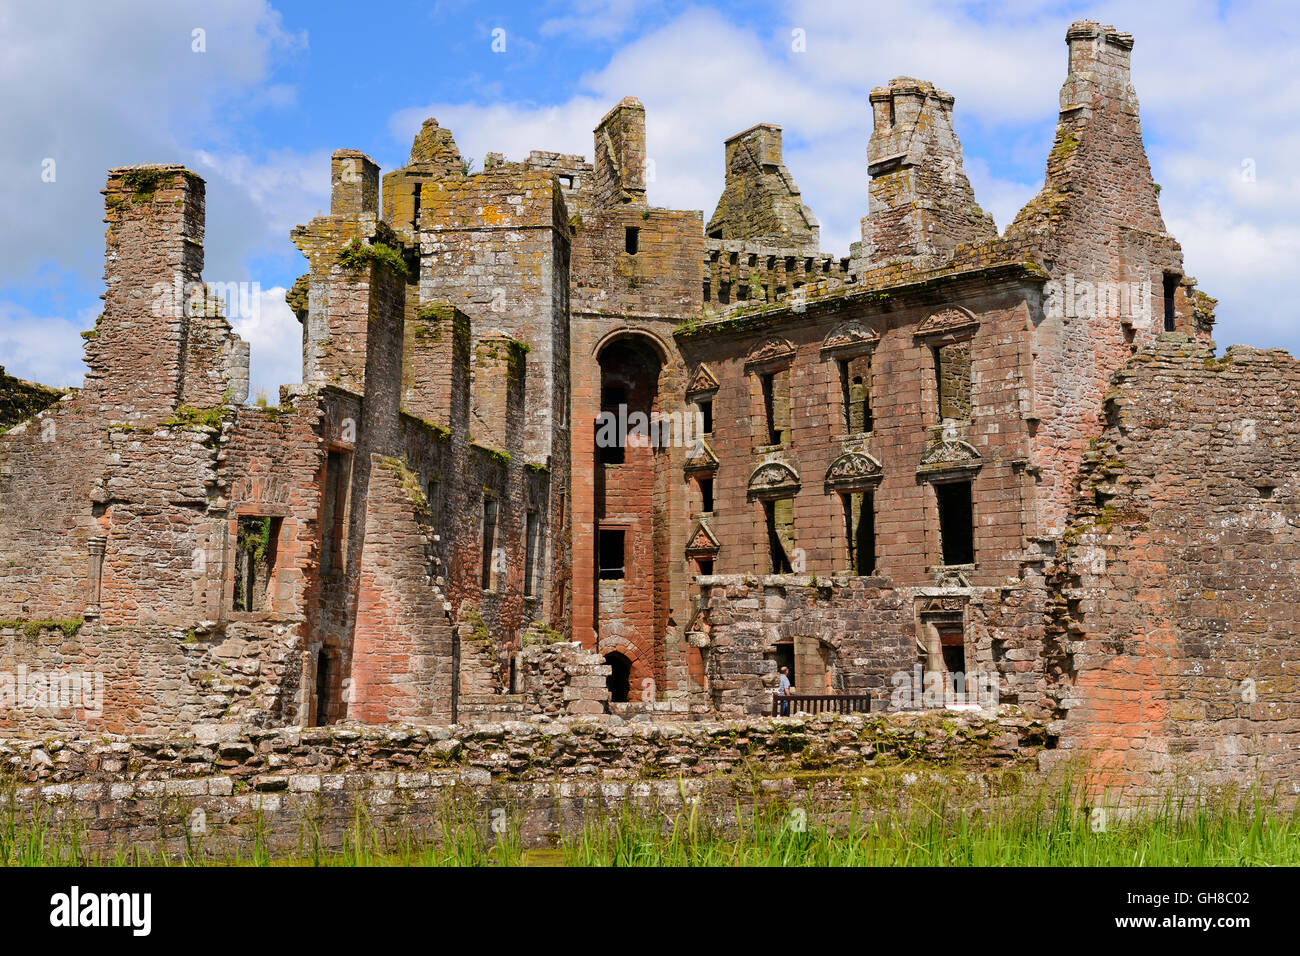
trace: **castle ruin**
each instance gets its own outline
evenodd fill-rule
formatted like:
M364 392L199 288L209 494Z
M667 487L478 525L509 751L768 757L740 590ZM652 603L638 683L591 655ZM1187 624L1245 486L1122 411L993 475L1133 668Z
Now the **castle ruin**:
M907 76L872 90L863 235L843 259L818 250L819 227L782 158L781 128L763 123L726 140L726 180L712 216L647 204L645 109L626 97L595 128L592 158L543 152L469 171L449 131L426 120L403 167L386 174L355 149L333 153L330 212L292 231L307 268L287 297L302 326L303 383L282 387L276 406L247 405L249 354L203 283L204 181L180 165L121 167L107 178L104 310L87 339L85 385L62 396L4 376L0 446L0 671L103 675L102 710L61 704L0 711L4 734L138 733L207 724L440 723L537 712L674 718L767 713L781 664L801 693L869 696L873 710L895 707L900 675L991 674L998 699L1051 722L1058 754L1091 753L1120 780L1141 780L1186 760L1222 776L1259 772L1296 779L1300 467L1300 368L1286 353L1235 347L1215 356L1213 300L1198 290L1161 215L1129 74L1131 36L1083 20L1067 31L1068 67L1043 187L1001 235L975 200L953 126L954 96Z

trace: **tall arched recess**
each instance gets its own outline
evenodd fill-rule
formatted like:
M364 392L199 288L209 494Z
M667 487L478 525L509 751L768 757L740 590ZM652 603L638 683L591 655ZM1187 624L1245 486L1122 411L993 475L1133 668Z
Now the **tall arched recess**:
M591 541L575 541L575 546L593 548L594 623L600 654L618 653L629 662L630 699L638 700L662 668L655 637L663 629L660 593L666 589L667 529L664 525L667 496L665 456L655 447L653 421L660 408L660 377L665 361L651 338L629 332L609 337L600 344L596 356L600 371L597 419L592 449L595 534Z

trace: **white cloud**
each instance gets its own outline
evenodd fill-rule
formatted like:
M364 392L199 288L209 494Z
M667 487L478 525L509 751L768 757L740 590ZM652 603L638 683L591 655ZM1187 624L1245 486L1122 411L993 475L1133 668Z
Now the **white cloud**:
M84 343L79 332L93 326L97 309L91 309L72 318L53 316L38 316L10 303L0 302L0 364L9 374L56 387L79 387L85 370L82 361Z
M956 120L977 197L1003 229L1040 183L1066 63L1064 32L1069 17L1047 0L966 4L921 0L887 23L857 0L791 0L773 14L733 16L692 8L614 49L607 63L579 78L559 103L496 102L484 107L447 99L395 113L389 126L404 147L426 115L451 128L467 157L498 150L517 160L536 148L591 155L594 124L624 95L637 95L647 107L648 155L656 163L650 202L711 213L722 188L724 138L761 120L784 126L787 163L822 225L823 249L844 254L866 210L865 148L870 131L867 92L900 73L929 79L956 96ZM0 123L7 140L0 158L0 216L12 225L0 239L0 362L22 376L73 385L79 376L80 330L89 326L97 309L83 306L86 288L99 292L104 241L96 207L106 168L131 162L184 161L208 179L207 278L211 281L267 281L249 271L250 260L296 257L286 232L328 205L328 158L323 151L252 151L241 134L249 110L292 108L298 91L272 79L272 65L306 47L306 37L288 33L267 0L237 0L201 9L162 0L139 0L129 16L91 0L72 0L55 16L33 4L0 6L6 57L0 60ZM1100 4L1087 14L1135 34L1134 78L1167 224L1184 245L1187 268L1220 303L1219 340L1300 347L1300 315L1284 284L1300 252L1300 130L1284 122L1300 104L1300 85L1287 32L1270 27L1289 13L1280 2L1193 3ZM576 0L555 6L539 33L612 43L632 34L658 10L642 0ZM265 292L264 323L250 328L256 390L298 379L297 324L273 290ZM71 315L18 305L33 288L52 290L52 302L71 301ZM191 53L191 30L205 28L207 53ZM56 183L40 181L45 158L57 162ZM794 28L804 30L806 53L790 48ZM1254 182L1241 178L1243 160L1253 163Z
M250 345L250 399L256 399L259 393L265 393L272 404L278 403L278 386L301 381L302 356L301 345L302 328L285 301L285 290L282 286L262 290L250 315L237 317L232 322L233 329Z
M248 258L287 247L287 228L309 216L327 193L328 162L287 152L252 159L239 151L240 125L248 110L282 108L295 102L294 87L270 82L272 61L306 48L306 35L288 33L267 0L233 0L198 8L165 0L137 0L129 10L91 0L68 0L55 11L37 4L6 4L0 7L0 36L4 37L5 57L0 59L0 123L7 146L0 156L0 220L23 225L0 234L0 303L7 335L0 343L0 362L26 377L78 384L82 343L75 333L91 324L96 308L78 318L34 316L18 304L42 293L53 302L96 295L103 271L103 229L98 195L110 167L142 162L183 162L208 178L207 279L214 281L246 281ZM43 359L22 343L47 341L60 350L57 360ZM205 52L192 51L193 30L204 29ZM42 182L43 159L54 160L55 181ZM193 146L208 143L206 154Z
M563 5L569 10L568 15L547 19L542 23L538 33L545 37L565 35L593 40L612 41L624 36L633 26L639 15L648 9L654 9L657 4L643 0L572 0Z
M775 15L736 21L706 10L693 9L616 50L606 65L584 76L569 98L557 105L500 102L486 108L446 102L400 112L392 127L408 140L424 116L435 115L473 156L493 149L521 159L533 147L592 155L590 129L623 95L637 95L647 107L647 151L658 177L648 190L651 203L711 213L722 188L724 138L761 120L784 126L786 162L822 226L822 248L844 254L867 210L865 148L870 132L867 92L898 74L927 79L956 96L955 119L977 198L1003 229L1040 186L1068 61L1064 35L1071 16L1045 0L968 4L922 0L887 23L857 0L791 0ZM1269 26L1289 19L1280 2L1195 3L1102 4L1081 13L1134 34L1133 75L1167 226L1184 244L1186 267L1220 301L1218 340L1281 344L1300 351L1300 323L1294 299L1280 287L1297 259L1300 202L1300 131L1284 123L1300 105L1300 78L1291 66L1295 50L1286 32ZM807 52L791 49L791 30L803 29ZM1252 160L1256 180L1242 180L1242 161Z

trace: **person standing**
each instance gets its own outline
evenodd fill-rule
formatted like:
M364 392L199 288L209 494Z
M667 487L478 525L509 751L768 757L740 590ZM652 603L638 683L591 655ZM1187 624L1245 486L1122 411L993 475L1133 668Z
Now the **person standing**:
M779 677L778 696L784 698L789 697L793 689L793 686L789 677L789 671L787 666L781 666L779 669ZM789 700L781 700L779 710L780 715L785 716L789 714Z

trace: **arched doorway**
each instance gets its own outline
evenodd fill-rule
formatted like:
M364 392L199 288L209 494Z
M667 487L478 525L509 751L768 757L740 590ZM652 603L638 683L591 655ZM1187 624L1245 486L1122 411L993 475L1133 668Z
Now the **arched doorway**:
M624 465L627 461L627 448L640 446L649 436L649 419L658 407L658 381L663 362L657 351L643 337L630 335L616 338L603 346L598 355L601 374L600 404L601 418L596 431L597 461L607 465Z
M655 636L665 630L666 580L667 527L664 504L667 493L667 459L653 420L661 409L660 378L665 360L651 338L631 331L605 340L596 354L600 374L599 407L592 450L595 533L585 544L592 552L594 622L598 647L603 651L624 643L629 653L610 661L616 672L611 688L615 701L627 700L632 688L655 688L658 662Z
M604 656L605 663L611 667L611 672L605 680L610 693L612 702L620 703L628 701L630 690L631 660L620 652L610 652Z

